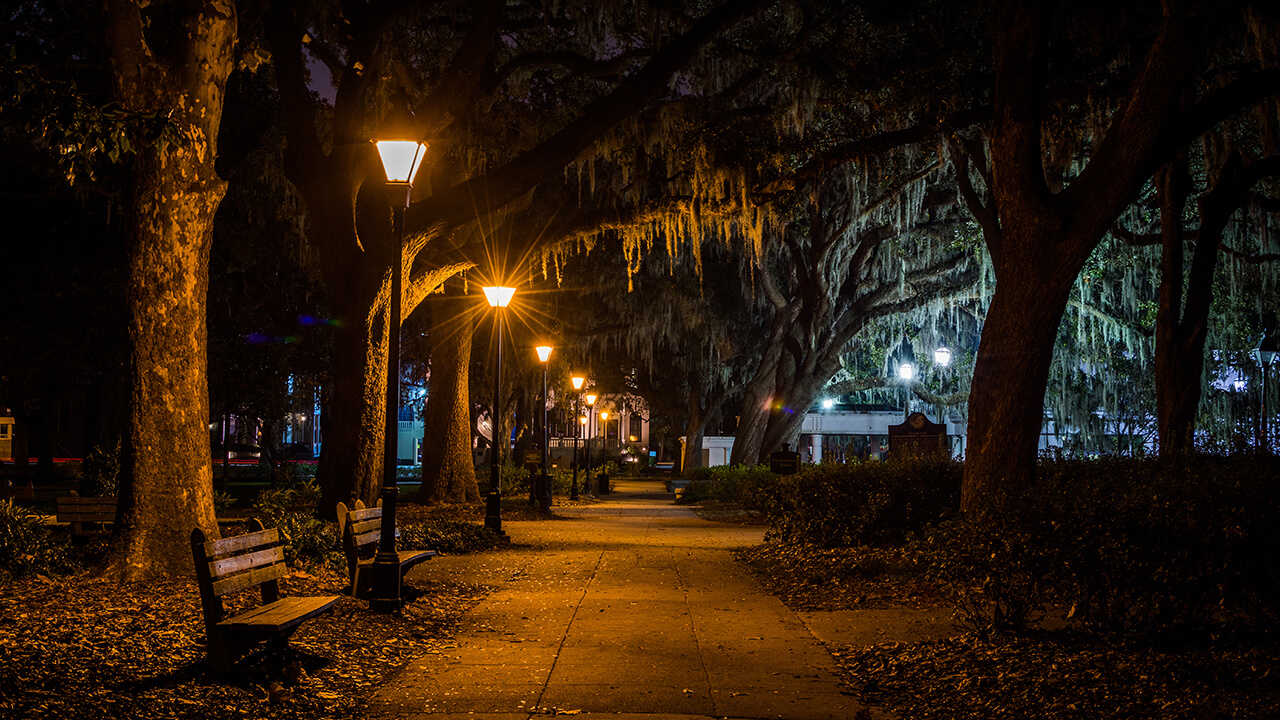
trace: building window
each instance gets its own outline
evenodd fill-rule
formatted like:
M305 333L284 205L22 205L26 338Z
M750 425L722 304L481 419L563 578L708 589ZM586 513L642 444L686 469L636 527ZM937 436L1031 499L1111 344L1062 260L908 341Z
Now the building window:
M0 440L10 439L10 428L13 426L9 423L0 424Z

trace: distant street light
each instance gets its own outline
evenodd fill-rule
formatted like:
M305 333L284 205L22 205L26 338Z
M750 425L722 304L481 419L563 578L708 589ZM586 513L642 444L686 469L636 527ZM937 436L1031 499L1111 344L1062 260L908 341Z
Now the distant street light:
M553 348L545 345L536 347L537 355L543 367L542 410L542 443L541 474L540 483L535 483L535 494L538 494L538 503L542 512L546 513L550 511L551 496L550 481L548 473L549 448L548 444L547 417L547 372L548 364Z
M1272 331L1268 329L1256 348L1252 352L1254 359L1260 369L1260 387L1259 414L1260 446L1265 452L1270 452L1267 399L1267 381L1270 367L1276 360L1280 340L1272 335Z
M898 368L898 377L904 381L904 418L909 415L910 399L910 381L915 377L915 367L910 363L901 363Z
M824 399L822 402L823 409L828 410L832 409L834 405L834 400L830 399Z
M935 364L945 370L949 365L952 359L952 352L944 346L937 348L934 352L934 356ZM938 403L938 423L945 426L946 422L945 413L947 405L943 402ZM939 380L939 396L945 395L946 383L946 375L944 371Z
M392 99L393 107L384 120L376 144L384 169L388 201L393 209L394 243L391 259L391 282L388 311L386 386L382 496L383 517L377 552L371 570L370 610L388 613L401 609L401 575L394 531L396 514L399 406L399 340L401 320L404 212L410 201L413 181L428 147L421 139L408 106L408 97L401 93Z
M581 414L581 390L586 378L578 375L570 379L575 392L575 414L573 448L573 471L570 498L571 502L579 500L578 483L578 463L577 452L579 442L581 423L578 419Z
M491 286L483 288L489 305L495 309L495 323L498 329L496 365L494 377L494 386L492 428L493 451L491 461L490 486L486 501L486 512L485 525L501 536L505 534L502 529L500 477L501 444L500 437L502 352L503 338L503 308L507 307L516 289L509 287Z

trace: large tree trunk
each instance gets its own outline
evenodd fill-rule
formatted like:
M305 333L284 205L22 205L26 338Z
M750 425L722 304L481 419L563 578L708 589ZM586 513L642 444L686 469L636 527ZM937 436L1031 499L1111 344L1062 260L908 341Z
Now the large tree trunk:
M777 369L783 351L781 340L775 341L771 338L754 375L745 390L730 461L734 465L753 465L757 463L769 419L771 408L775 400Z
M1001 4L997 29L993 122L991 132L991 205L975 208L996 273L997 283L981 336L970 400L969 440L961 502L962 511L973 513L996 511L1029 488L1033 480L1048 371L1059 324L1072 285L1086 259L1147 178L1158 153L1173 151L1158 144L1194 65L1202 55L1202 39L1211 18L1181 14L1178 6L1167 16L1108 131L1086 166L1065 190L1054 195L1046 181L1041 128L1053 22L1049 6L1007 0Z
M457 299L436 296L428 300L431 304L432 328L429 339L431 354L430 392L425 413L422 472L423 480L416 499L420 503L447 502L479 502L480 494L471 451L474 423L469 395L469 373L474 326L473 317Z
M371 506L376 502L381 490L386 416L386 381L390 263L384 255L391 253L385 228L372 227L357 235L352 223L352 200L339 182L335 188L316 189L326 193L322 197L308 198L314 237L334 319L330 369L329 401L325 415L325 436L319 480L323 491L317 513L322 517L332 516L338 502L351 503L358 499ZM384 193L370 190L358 194L359 212L370 219L389 214ZM412 308L404 308L404 317Z
M181 38L164 38L169 57L154 54L146 42L140 8L136 2L108 1L108 46L111 52L115 100L129 112L165 112L177 130L175 139L154 149L142 142L130 169L129 256L130 417L124 452L118 518L108 574L126 581L190 572L189 534L197 526L216 539L218 529L213 509L206 362L206 312L208 263L214 216L226 188L214 169L225 82L233 64L236 18L232 3L196 3L181 20Z
M1003 274L984 323L969 403L969 451L966 457L962 507L965 512L999 508L1011 496L1028 487L1032 482L1039 439L1044 420L1044 396L1058 328L1078 267L1066 268L1056 274L1010 266Z
M1189 450L1193 445L1194 424L1200 398L1200 379L1203 367L1203 346L1205 327L1200 327L1198 344L1189 337L1183 321L1182 300L1184 281L1184 235L1181 216L1191 187L1184 157L1162 168L1156 179L1157 192L1160 206L1162 251L1158 309L1156 320L1154 370L1157 399L1157 422L1159 438L1159 453L1166 456Z

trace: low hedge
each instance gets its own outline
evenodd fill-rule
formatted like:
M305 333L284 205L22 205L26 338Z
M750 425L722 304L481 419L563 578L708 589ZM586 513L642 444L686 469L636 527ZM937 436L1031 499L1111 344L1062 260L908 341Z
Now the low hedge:
M768 539L788 542L802 542L826 547L857 546L885 547L903 544L912 533L917 533L954 511L958 504L963 465L941 456L919 458L899 458L883 462L867 461L848 464L824 464L807 467L799 473L757 486L750 501L764 513L770 528Z
M1041 463L1035 488L994 519L954 518L925 533L915 545L930 574L946 588L967 622L980 631L1022 630L1047 614L1056 614L1096 630L1145 633L1196 632L1223 626L1274 628L1280 606L1280 574L1273 559L1280 553L1280 466L1271 455L1197 456L1160 459L1106 458L1091 460L1048 460Z

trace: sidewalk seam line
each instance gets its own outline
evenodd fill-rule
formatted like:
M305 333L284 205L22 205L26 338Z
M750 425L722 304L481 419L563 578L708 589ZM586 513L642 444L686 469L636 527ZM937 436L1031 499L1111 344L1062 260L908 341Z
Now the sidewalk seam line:
M605 551L602 547L597 557L591 574L586 583L570 617L564 633L548 672L545 680L534 707L541 708L543 699L558 665L570 632L579 611L591 586L595 582L599 572Z

